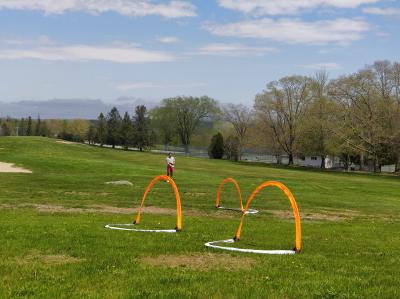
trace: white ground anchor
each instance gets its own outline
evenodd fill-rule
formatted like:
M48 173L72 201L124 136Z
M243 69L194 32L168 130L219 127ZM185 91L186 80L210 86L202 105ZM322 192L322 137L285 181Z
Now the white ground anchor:
M263 254L278 255L289 255L296 254L296 251L292 250L263 250L249 249L241 248L229 247L214 245L215 244L222 243L226 243L230 244L235 243L235 239L226 239L228 240L223 240L208 242L204 244L206 247L219 249L224 250L240 252L249 253Z
M216 207L219 209L228 210L234 211L243 212L240 208L232 208L220 206ZM244 213L247 214L255 214L259 213L259 211L254 209L249 209Z
M166 233L174 233L179 232L175 229L142 229L132 228L136 225L132 223L133 224L108 224L104 227L106 228L116 230L130 231L143 232Z

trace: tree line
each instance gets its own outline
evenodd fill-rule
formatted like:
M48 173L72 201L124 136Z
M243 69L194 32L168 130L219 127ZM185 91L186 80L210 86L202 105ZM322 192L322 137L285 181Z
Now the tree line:
M91 124L88 130L87 137L89 144L98 143L101 147L105 144L110 145L113 149L116 146L121 146L125 149L132 147L136 147L141 151L153 145L155 140L154 136L154 132L150 127L150 120L146 106L140 105L136 107L133 117L131 117L127 111L122 118L116 107L113 107L105 117L103 113L99 115L95 124Z
M326 72L318 72L313 76L288 76L268 83L265 90L255 96L254 107L250 109L242 105L227 105L222 114L226 121L231 123L235 134L237 146L237 158L239 160L244 146L261 146L276 155L278 164L284 154L288 159L288 165L294 165L294 157L309 155L321 157L321 168L325 168L325 158L329 155L340 157L346 168L352 163L358 164L361 170L367 167L379 172L381 166L387 164L396 164L396 170L400 171L400 62L377 61L354 73L330 80ZM215 135L209 150L215 150L215 145L223 137Z
M20 135L57 136L75 141L87 140L91 144L118 146L125 148L134 147L144 150L156 144L183 146L187 153L192 144L208 147L210 157L241 160L244 152L250 149L255 149L274 155L278 163L286 156L289 165L293 165L295 158L309 155L321 157L321 168L325 167L325 156L337 156L347 166L353 163L379 171L381 164L396 164L396 169L400 170L400 62L377 61L352 74L330 79L326 72L321 71L311 76L287 76L266 84L266 88L255 96L252 107L239 104L221 104L208 96L198 97L182 96L164 99L156 108L148 111L144 105L137 106L131 115L126 111L122 118L115 106L105 116L102 112L96 120L76 123L63 121L54 135L54 123L29 118L18 121L7 119L2 120L0 128L2 135L11 134L12 123L17 121Z
M0 117L0 132L2 136L8 136L12 135L23 136L42 136L44 137L49 135L49 131L47 126L47 122L42 120L38 116L37 120L33 120L31 116L27 118L22 118L19 120L13 119L9 117L2 119Z

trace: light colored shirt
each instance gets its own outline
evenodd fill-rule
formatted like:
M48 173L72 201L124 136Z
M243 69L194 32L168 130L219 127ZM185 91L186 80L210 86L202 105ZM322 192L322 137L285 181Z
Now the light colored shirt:
M173 157L167 157L166 160L168 165L172 166L173 168L175 163L175 158Z

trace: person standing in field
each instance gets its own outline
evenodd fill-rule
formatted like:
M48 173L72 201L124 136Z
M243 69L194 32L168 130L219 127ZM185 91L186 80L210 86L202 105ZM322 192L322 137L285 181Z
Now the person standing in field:
M169 153L166 159L167 165L167 176L172 177L173 175L174 168L175 162L175 158L170 154L172 153Z

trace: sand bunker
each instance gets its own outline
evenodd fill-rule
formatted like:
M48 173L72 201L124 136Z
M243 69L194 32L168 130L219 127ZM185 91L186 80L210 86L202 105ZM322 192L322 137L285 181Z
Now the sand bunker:
M32 173L32 171L30 170L19 167L17 167L12 163L10 163L0 162L0 174L1 172L6 173Z
M60 140L56 141L57 143L66 144L76 144L76 142L67 141L63 140Z
M113 185L123 185L132 186L134 185L130 182L125 180L122 180L118 181L113 181L107 182L104 184Z

